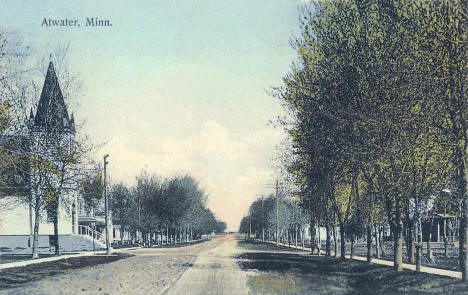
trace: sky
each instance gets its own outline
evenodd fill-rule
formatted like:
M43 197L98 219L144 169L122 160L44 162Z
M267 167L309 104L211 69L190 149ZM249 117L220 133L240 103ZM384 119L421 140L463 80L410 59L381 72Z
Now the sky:
M198 0L110 1L62 0L58 1L36 0L0 0L0 27L21 35L34 56L47 56L59 46L70 42L71 50L68 57L68 69L79 76L83 84L82 92L69 107L76 120L84 123L82 132L88 134L93 143L101 147L94 152L96 158L109 153L108 173L112 183L123 182L131 186L142 170L165 177L189 173L194 176L208 196L208 206L219 219L226 222L229 230L236 231L250 204L262 194L269 194L275 177L273 160L278 146L285 134L270 122L282 113L280 102L268 93L273 86L281 86L282 78L290 69L296 55L289 42L291 38L298 35L299 10L304 0ZM44 19L77 19L80 26L61 27L41 26ZM85 27L87 17L109 20L112 27Z

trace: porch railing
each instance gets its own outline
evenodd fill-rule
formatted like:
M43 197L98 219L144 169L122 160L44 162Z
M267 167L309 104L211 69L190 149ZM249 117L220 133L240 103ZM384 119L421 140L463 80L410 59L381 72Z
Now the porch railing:
M103 236L102 233L88 226L80 225L78 225L78 233L81 235L85 235L93 237L98 240L103 240Z

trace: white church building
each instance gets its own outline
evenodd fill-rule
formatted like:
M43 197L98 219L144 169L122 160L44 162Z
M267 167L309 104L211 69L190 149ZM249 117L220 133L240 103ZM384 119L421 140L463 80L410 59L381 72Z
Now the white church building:
M15 141L30 151L34 149L48 149L41 144L39 138L46 132L53 130L58 133L65 140L75 138L75 125L73 115L69 116L54 68L53 63L50 62L36 112L31 111L26 133L19 137L14 135L4 136L0 135L0 144L9 141ZM13 192L7 189L1 189L0 194L0 254L32 254L32 240L35 216L32 204L27 202L27 196L32 195L31 178L35 176L31 171L28 178L23 175L24 185L20 188ZM65 191L67 203L58 202L58 215L59 243L61 252L70 252L105 248L104 236L105 227L102 220L88 215L84 209L84 203L80 201L79 179L75 179L74 184ZM53 253L55 249L54 228L53 219L50 215L50 210L45 206L41 210L39 229L39 253ZM95 224L101 231L92 229ZM112 239L112 232L109 237Z

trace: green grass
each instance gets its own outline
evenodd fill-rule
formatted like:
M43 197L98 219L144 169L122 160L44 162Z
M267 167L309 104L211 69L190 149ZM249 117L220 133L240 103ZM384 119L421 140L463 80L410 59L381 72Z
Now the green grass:
M125 258L131 257L133 255L125 254L117 254L119 255L105 256L91 256L75 257L49 262L45 262L31 265L0 270L0 289L12 288L25 283L42 279L47 277L74 272L83 268L105 263L113 262Z
M248 252L238 256L240 266L246 270L255 270L257 274L249 277L248 284L252 294L386 294L468 294L468 286L458 279L409 271L396 272L390 267L349 260L344 261L331 257L304 255L293 253L282 253L274 252L276 247L252 244L251 246L244 244L248 242L238 242L243 249L252 247L256 250L265 250L265 252Z

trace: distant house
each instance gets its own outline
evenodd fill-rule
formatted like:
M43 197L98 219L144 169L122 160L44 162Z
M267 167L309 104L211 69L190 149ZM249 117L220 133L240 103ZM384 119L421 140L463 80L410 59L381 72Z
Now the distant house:
M33 151L37 149L43 150L50 161L54 161L56 155L46 152L50 149L39 140L46 132L54 132L60 135L60 139L65 142L74 138L75 134L75 124L73 115L69 116L54 68L53 63L50 62L36 112L31 111L29 121L25 123L27 130L22 136L10 135L0 137L0 143L24 151ZM34 174L26 173L12 169L4 169L1 176L8 178L7 184L0 188L0 253L31 253L33 228L34 212L31 205L24 202L18 202L18 195L26 195L31 194L31 180L27 177ZM94 239L94 246L99 248L104 246L102 233L93 231L91 224L85 221L91 219L86 216L79 216L86 213L80 200L79 182L77 178L74 185L66 190L68 204L58 203L58 216L60 247L62 251L90 250L93 246L93 235ZM48 208L43 209L39 230L39 252L50 252L54 250L55 242L53 238L53 223ZM18 161L29 161L23 158ZM26 163L26 168L30 164Z

